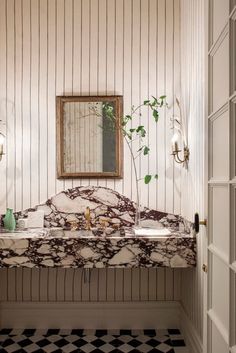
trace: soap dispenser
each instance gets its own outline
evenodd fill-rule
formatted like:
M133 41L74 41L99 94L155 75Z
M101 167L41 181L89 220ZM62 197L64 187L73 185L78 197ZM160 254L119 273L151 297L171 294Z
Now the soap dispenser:
M8 207L4 218L3 219L4 228L7 230L12 231L14 231L16 227L16 222L15 217L13 213L13 209L9 208Z

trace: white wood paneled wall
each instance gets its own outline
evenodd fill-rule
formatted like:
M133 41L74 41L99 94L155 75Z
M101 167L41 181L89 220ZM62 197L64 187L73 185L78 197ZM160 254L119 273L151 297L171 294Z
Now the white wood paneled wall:
M170 110L162 112L160 120L157 126L153 120L147 121L147 112L143 110L144 115L139 121L148 126L151 153L149 157L143 156L138 161L139 176L144 176L147 172L160 174L158 180L142 187L141 196L142 203L151 207L176 213L180 212L181 193L180 186L180 167L174 164L170 155L170 142L173 132L170 128L170 119L174 110L172 103L174 94L179 94L180 89L179 12L180 0L35 0L0 0L0 116L6 123L6 155L0 165L0 213L5 212L6 206L21 210L44 201L59 191L75 186L92 184L110 187L133 199L135 198L135 188L130 156L126 147L124 151L124 180L92 180L87 179L63 180L56 180L55 151L56 147L55 132L55 95L106 95L120 94L124 96L124 112L129 113L132 105L137 105L151 95L167 94Z
M90 270L90 282L84 283L84 273L82 269L38 269L19 268L15 269L1 269L0 296L0 301L19 301L74 302L79 302L83 301L90 302L102 302L106 301L111 302L144 301L166 301L180 300L181 286L181 269L160 268L156 269L94 269Z
M180 89L180 48L179 44L180 24L179 20L180 8L180 0L0 0L0 118L7 122L3 129L6 133L6 155L0 164L0 213L5 212L6 207L11 207L15 210L21 210L45 201L49 197L62 190L75 186L92 184L110 187L134 199L135 195L134 177L129 154L125 146L124 155L124 180L56 180L55 150L56 146L55 131L55 95L109 95L118 94L124 96L124 112L129 113L132 104L137 105L149 96L167 94L170 110L163 111L157 125L152 121L146 122L146 111L139 123L148 123L149 139L151 153L149 157L141 157L138 161L139 176L144 176L147 172L160 174L158 180L142 187L141 194L141 202L145 205L169 212L180 213L182 192L181 191L180 167L174 163L170 155L170 142L173 132L170 128L169 119L175 111L172 105L174 94L179 95ZM2 271L4 285L1 294L3 300L30 300L36 298L43 300L62 300L84 298L89 301L89 294L100 300L108 300L116 298L127 300L158 299L175 299L179 296L175 291L180 282L180 276L169 270L152 271L134 270L110 271L100 272L99 277L90 284L95 289L89 292L89 287L85 286L73 292L71 285L72 271L58 270L56 277L54 272L26 270ZM57 280L58 291L53 287ZM81 272L76 270L76 276L81 276ZM95 269L92 276L99 276ZM124 283L120 281L120 276L124 276ZM153 276L156 280L147 280Z
M181 0L181 98L184 105L184 111L187 115L188 127L188 137L190 152L190 158L188 171L182 170L182 191L181 214L190 220L195 212L199 213L201 219L206 218L206 210L204 209L205 195L205 168L204 164L205 148L205 96L205 40L204 42L205 34L205 13L204 0ZM197 269L190 269L183 272L182 281L182 289L181 296L182 304L187 315L189 317L201 340L203 339L203 275L202 268L204 253L204 245L205 229L200 228L200 232L197 236Z

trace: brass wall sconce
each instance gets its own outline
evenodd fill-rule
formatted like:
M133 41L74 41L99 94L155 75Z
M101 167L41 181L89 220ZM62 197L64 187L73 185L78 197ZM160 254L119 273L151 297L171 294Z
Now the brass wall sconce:
M2 156L4 155L3 147L5 139L5 137L0 131L0 162L2 160Z
M177 137L175 134L172 140L172 151L171 155L173 155L175 162L180 164L185 163L187 163L189 161L189 157L190 153L188 146L187 147L184 143L183 150L183 151L179 148L178 143L176 137ZM183 157L181 159L180 154L183 153Z
M176 97L176 102L179 109L179 117L174 116L171 120L173 125L172 128L175 132L172 139L172 151L171 155L173 155L173 157L176 163L181 164L183 164L187 169L190 153L187 140L187 129L186 120L183 115L182 112L180 103L178 99ZM178 144L178 139L183 147L182 149L181 149Z

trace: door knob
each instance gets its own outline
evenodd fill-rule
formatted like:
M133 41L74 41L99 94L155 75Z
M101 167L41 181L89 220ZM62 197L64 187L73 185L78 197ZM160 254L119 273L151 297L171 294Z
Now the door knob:
M202 267L202 269L206 274L208 269L206 264L203 264Z
M207 220L205 219L200 221L199 216L199 214L197 213L195 213L194 218L194 222L193 227L197 235L199 233L199 229L200 225L202 225L206 226L207 224Z

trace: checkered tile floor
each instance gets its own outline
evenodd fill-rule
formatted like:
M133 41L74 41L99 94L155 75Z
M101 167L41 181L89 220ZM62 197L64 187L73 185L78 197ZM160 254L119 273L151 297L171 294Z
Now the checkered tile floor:
M27 329L23 330L3 329L0 332L0 352L19 353L39 353L43 352L50 353L73 353L77 352L86 353L135 353L139 352L146 353L188 353L184 341L178 329L160 330L156 330L152 329L148 330L82 330L78 329L68 330L51 329L47 330L41 330Z

